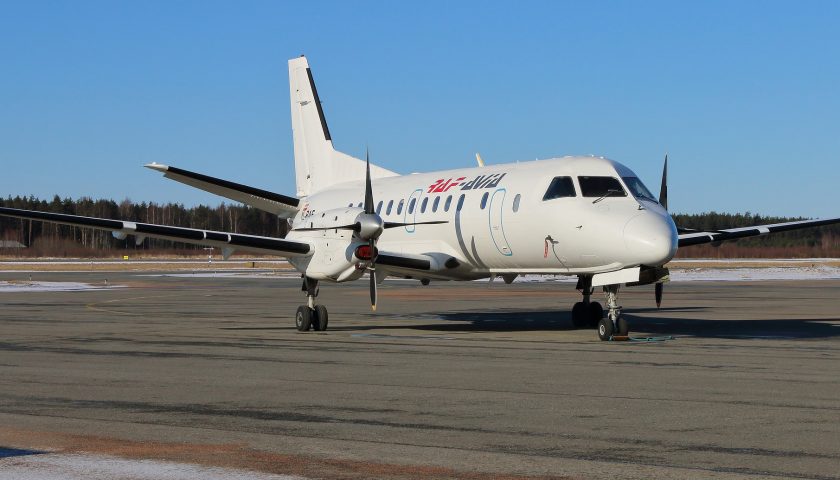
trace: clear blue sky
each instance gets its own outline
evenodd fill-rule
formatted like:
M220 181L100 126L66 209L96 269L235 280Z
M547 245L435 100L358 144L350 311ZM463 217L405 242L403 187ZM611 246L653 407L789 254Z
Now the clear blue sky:
M288 194L294 193L286 59L305 53L310 61L337 149L359 156L369 144L374 162L403 173L473 165L476 150L491 164L573 154L602 154L630 166L656 193L665 151L671 153L670 198L672 212L746 211L789 216L840 217L840 1L489 2L279 2L225 2L3 1L0 12L0 195L66 196L217 204L221 199L164 179L140 165L157 161Z

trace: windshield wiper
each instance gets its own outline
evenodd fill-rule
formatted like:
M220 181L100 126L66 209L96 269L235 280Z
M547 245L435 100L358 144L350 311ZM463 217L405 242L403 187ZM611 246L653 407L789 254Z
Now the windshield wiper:
M593 204L597 203L610 196L616 194L618 194L623 193L619 190L613 189L608 189L605 194L600 197L592 202Z

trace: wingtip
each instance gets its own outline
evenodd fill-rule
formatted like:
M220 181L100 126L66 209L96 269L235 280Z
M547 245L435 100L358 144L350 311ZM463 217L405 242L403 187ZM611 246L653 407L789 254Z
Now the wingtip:
M145 164L144 167L147 168L152 169L157 171L164 172L168 171L169 167L167 165L159 164L155 162L151 162L153 163Z

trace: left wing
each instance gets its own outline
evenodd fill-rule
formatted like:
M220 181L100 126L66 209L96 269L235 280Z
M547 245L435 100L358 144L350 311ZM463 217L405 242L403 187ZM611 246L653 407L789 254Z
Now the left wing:
M144 238L157 238L191 244L211 246L222 249L226 256L235 251L241 251L290 257L309 256L313 251L309 243L275 238L160 225L71 215L0 207L0 215L5 216L80 227L87 227L102 230L111 231L116 238L123 239L130 235L135 236L140 244Z
M687 229L681 229L681 232L686 232L679 235L679 247L703 244L763 235L780 232L840 223L840 218L831 219L809 220L737 228L711 231L694 231Z

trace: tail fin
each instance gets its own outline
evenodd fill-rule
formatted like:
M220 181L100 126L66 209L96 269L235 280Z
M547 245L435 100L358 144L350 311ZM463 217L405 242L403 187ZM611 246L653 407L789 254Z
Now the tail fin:
M366 165L364 161L335 150L309 66L306 57L301 57L289 60L289 69L291 112L294 146L297 196L306 196L336 184L354 180L365 180ZM371 164L371 177L375 179L399 174Z

